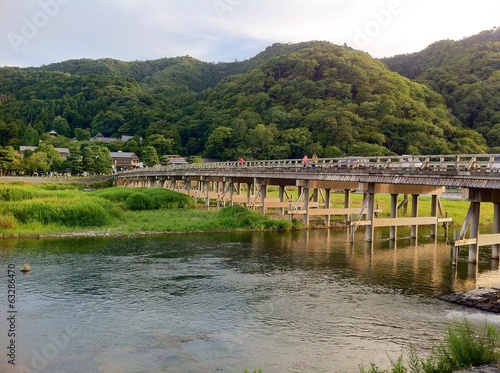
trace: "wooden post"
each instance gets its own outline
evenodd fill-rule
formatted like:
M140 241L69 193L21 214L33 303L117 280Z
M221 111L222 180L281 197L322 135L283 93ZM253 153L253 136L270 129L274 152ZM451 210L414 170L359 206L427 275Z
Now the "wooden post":
M398 194L391 194L391 204L390 217L393 218L397 218L398 204L397 202L398 198ZM397 236L397 226L391 226L390 229L390 240L396 240Z
M344 208L350 208L350 203L351 201L350 196L351 198L351 193L350 189L345 189L344 192ZM349 220L349 214L345 214L347 215L344 215L344 222L347 224Z
M367 242L373 242L374 238L374 229L373 225L375 200L375 183L368 183L368 189L366 192L366 197L368 200L366 219L370 221L370 224L366 226L366 231L365 233Z
M229 185L230 191L229 189L230 194L229 196L230 200L229 205L231 206L235 205L233 203L234 187L234 183L231 181L230 180Z
M437 242L437 231L438 225L437 221L438 211L438 196L436 195L432 195L431 206L431 216L436 218L436 222L430 226L430 235L432 239L433 237L433 242Z
M304 226L307 227L309 226L309 203L310 191L308 186L308 182L306 180L306 187L303 187L304 207L305 212L303 220Z
M412 194L412 209L411 214L412 212L412 217L418 217L418 209L419 195L417 194ZM418 234L418 225L412 225L411 227L411 231L410 238L414 238L413 239L417 238Z
M261 184L261 214L265 214L266 212L266 208L265 203L267 196L267 184Z
M325 207L326 209L330 209L330 203L331 193L331 189L325 189ZM325 219L325 225L327 228L330 227L331 219L331 217L329 213L325 216L324 221Z
M500 233L500 203L494 203L494 216L493 229L493 233L496 234ZM499 259L500 251L500 244L494 244L492 247L492 259Z
M247 204L249 205L251 202L251 195L253 187L253 184L249 183L247 183Z
M480 202L471 202L472 212L470 224L470 231L469 238L476 238L476 244L469 244L469 257L468 259L469 263L477 263L479 258L478 246L479 232L480 208Z
M209 207L210 203L210 190L211 184L209 180L204 180L205 184L206 202L206 206Z
M282 204L284 202L285 190L285 186L281 186L280 184L279 191L279 200ZM280 215L284 215L285 209L284 207L280 207L279 210Z
M452 249L452 265L455 266L456 266L458 261L459 247L455 246L455 244L453 244ZM453 238L453 242L455 242L459 237L458 230L456 229L455 228Z

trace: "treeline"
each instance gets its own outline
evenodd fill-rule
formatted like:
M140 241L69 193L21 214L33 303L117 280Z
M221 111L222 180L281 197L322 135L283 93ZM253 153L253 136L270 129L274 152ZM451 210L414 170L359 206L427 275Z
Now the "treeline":
M443 96L447 105L456 117L469 128L473 129L479 133L486 139L491 152L500 152L500 28L495 28L458 41L447 40L436 42L420 52L406 55L401 55L382 60L389 68L409 78L426 85Z
M450 99L425 79L420 77L421 85L393 72L365 53L326 42L308 42L296 44L275 44L250 60L230 63L207 63L188 57L168 58L154 61L72 60L35 68L0 68L0 146L17 148L22 145L37 146L41 141L67 148L69 139L85 141L99 133L114 137L125 135L135 136L134 140L123 143L102 144L113 150L132 151L139 155L152 146L158 155L175 154L230 159L299 158L305 153L321 156L460 153L481 153L496 145L494 125L500 123L493 113L466 100L460 100L462 111L458 112L452 107ZM463 87L474 91L485 78L491 85L487 102L492 105L500 100L495 78L499 73L489 49L482 62L482 69L474 86ZM53 129L60 134L60 140L50 142L45 134ZM491 40L481 40L482 45L497 45ZM471 125L471 117L473 110L479 110ZM474 44L464 49L480 48ZM479 122L486 114L488 121ZM494 70L489 76L486 67Z

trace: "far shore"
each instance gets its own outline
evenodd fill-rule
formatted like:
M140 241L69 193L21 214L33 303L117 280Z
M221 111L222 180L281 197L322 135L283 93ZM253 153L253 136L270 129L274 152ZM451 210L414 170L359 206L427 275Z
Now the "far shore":
M41 176L37 177L31 176L0 176L0 182L7 183L23 183L34 184L57 183L69 183L67 184L75 183L88 185L97 182L101 182L106 181L112 179L112 175L106 175L102 176L75 177L49 177Z

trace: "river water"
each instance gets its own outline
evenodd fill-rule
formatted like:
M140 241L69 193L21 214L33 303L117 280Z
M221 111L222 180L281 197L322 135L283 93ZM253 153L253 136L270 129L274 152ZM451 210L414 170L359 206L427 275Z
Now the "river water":
M67 373L170 372L174 373L229 372L242 373L244 369L263 369L263 373L300 372L358 372L361 364L367 367L371 361L384 368L412 342L423 355L441 338L448 323L465 315L474 320L485 320L500 327L500 318L442 302L436 297L457 290L461 291L500 283L498 264L491 262L489 251L482 250L478 267L469 267L465 251L455 271L451 265L451 249L443 243L432 244L427 236L420 237L418 244L401 238L393 248L382 229L373 249L365 246L362 230L356 237L354 246L349 243L349 234L343 230L312 230L301 232L175 235L158 237L69 239L17 239L0 241L1 284L1 341L0 371ZM8 364L6 355L7 339L7 270L9 263L16 266L16 315L15 368ZM26 261L34 269L24 276L19 270Z

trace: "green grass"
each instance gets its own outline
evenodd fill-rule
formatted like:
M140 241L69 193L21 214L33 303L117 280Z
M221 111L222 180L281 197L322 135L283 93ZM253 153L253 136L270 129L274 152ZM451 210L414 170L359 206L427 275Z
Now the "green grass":
M52 235L87 232L91 230L92 234L124 234L172 232L255 230L287 230L298 224L271 218L239 206L227 207L220 210L204 210L194 209L195 200L191 197L168 190L162 189L132 188L109 188L86 193L75 186L68 186L48 189L42 186L25 185L0 186L0 236L13 236Z
M384 370L372 363L368 369L360 367L360 373L451 373L455 371L488 364L497 361L500 357L498 350L500 343L500 335L494 327L486 324L478 325L473 324L465 318L460 321L456 321L448 327L445 339L441 343L434 347L429 357L421 358L418 356L414 347L411 345L407 359L402 355L396 360L392 362L390 369Z

